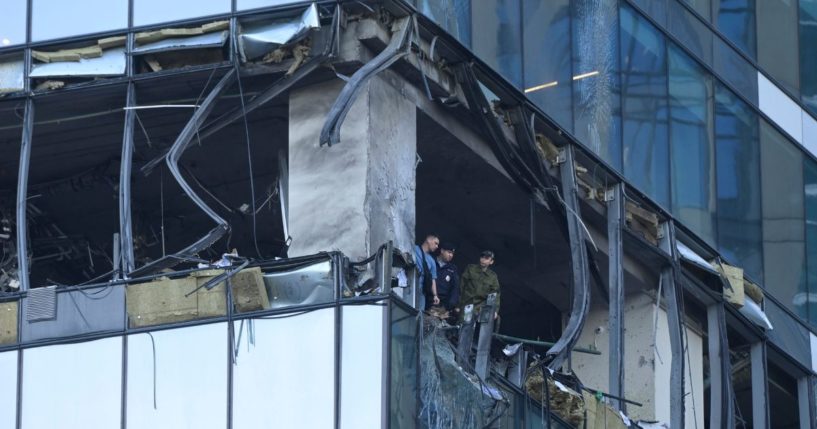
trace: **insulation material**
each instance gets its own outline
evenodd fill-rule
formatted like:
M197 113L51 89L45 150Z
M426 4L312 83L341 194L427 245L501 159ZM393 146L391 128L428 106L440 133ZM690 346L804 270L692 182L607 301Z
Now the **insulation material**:
M140 44L131 51L135 54L145 54L161 52L185 50L189 49L218 48L223 47L228 38L228 31L221 31L221 32L202 34L190 37L185 37L167 38L148 43Z
M584 417L585 411L584 400L582 396L550 378L547 381L547 386L548 392L546 393L543 388L544 380L541 367L529 371L525 383L525 389L531 398L543 404L549 394L551 412L557 415L575 427L582 427L585 419Z
M726 301L736 306L740 307L744 305L745 298L744 289L743 270L740 268L721 263L716 266L718 270L727 280L732 289L724 288L724 297Z
M94 45L86 47L70 49L64 49L56 51L42 51L32 50L32 57L36 60L46 63L57 62L77 62L83 59L100 58L103 54L102 48L98 45Z
M588 392L583 392L584 404L586 411L586 429L623 429L629 426L625 421L626 416L624 416L604 402Z
M10 344L17 342L18 316L18 302L16 301L0 303L0 345Z
M5 59L0 62L0 94L21 91L24 89L24 62L22 58L18 59Z
M316 4L312 3L301 15L271 22L255 23L249 23L243 26L241 35L239 37L239 50L243 61L253 60L277 49L282 46L290 45L301 40L313 29L320 27L319 17Z
M744 280L744 291L745 295L749 297L757 303L762 304L764 299L764 295L762 289L757 285L747 280Z
M98 46L102 49L108 49L116 47L124 47L126 44L127 36L115 36L111 37L105 38L98 40Z
M647 241L656 246L660 237L658 216L654 213L644 209L631 202L627 201L625 205L625 211L626 223L629 228Z
M127 311L131 327L139 327L178 322L222 315L226 315L226 297L224 285L221 284L209 290L203 288L188 296L199 284L205 282L222 271L209 269L198 276L191 276L179 279L158 279L152 282L129 285L127 289Z
M269 301L264 284L262 271L258 266L240 271L230 278L230 283L235 307L238 312L244 312L261 310L269 308ZM197 279L197 287L201 287L208 281L224 272L224 270L206 270L193 274ZM211 292L224 285L224 281L209 291ZM223 302L223 298L219 298L219 306Z
M186 28L168 28L152 31L136 33L135 40L137 45L141 45L148 44L171 38L181 38L200 35L229 29L229 21L215 21L217 22L208 23L198 27Z
M124 75L126 71L126 60L124 48L116 48L103 51L101 56L92 58L80 58L76 61L62 61L46 63L35 63L29 77L36 78L65 77L91 77L114 76Z

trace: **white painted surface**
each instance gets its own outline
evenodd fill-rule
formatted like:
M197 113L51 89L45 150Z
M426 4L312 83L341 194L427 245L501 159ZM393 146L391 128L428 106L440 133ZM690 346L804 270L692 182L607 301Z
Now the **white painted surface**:
M342 306L341 406L340 415L342 429L377 428L381 426L382 371L377 370L383 366L383 313L384 307L376 305Z
M817 372L817 336L813 333L809 333L810 338L811 354L811 361L812 371Z
M773 83L759 72L758 73L759 106L762 111L793 138L799 143L803 143L803 114L802 110L796 102L789 97Z

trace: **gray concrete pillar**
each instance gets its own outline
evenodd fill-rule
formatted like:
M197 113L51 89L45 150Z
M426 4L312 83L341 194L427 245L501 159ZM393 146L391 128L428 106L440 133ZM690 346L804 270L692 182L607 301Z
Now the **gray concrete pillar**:
M340 250L353 259L361 259L373 253L384 242L392 240L396 248L408 252L414 242L415 212L416 106L393 87L403 82L388 82L376 76L360 92L345 120L340 133L341 142L333 147L318 147L319 134L328 110L345 83L338 79L293 90L290 94L289 119L289 170L288 215L289 233L292 238L289 256L300 256L328 250Z

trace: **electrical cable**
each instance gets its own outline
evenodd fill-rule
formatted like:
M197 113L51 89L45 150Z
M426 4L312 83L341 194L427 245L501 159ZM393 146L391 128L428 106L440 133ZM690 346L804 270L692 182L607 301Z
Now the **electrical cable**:
M242 80L238 68L238 61L235 65L241 105L243 116L242 114L246 141L248 167L251 197L252 221L252 234L254 247L258 258L263 259L263 257L259 249L257 234L257 217L256 206L255 187L253 173L252 157L250 136L247 118L247 113L244 98Z

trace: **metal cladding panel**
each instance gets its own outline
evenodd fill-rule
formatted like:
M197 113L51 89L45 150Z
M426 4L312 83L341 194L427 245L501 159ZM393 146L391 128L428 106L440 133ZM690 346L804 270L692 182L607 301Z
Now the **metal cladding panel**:
M39 340L73 336L80 334L109 331L124 331L126 319L124 287L119 286L112 286L81 290L61 291L56 293L56 317L48 320L29 321L29 314L32 310L28 304L29 297L23 298L22 314L23 318L21 336L21 342L30 342Z

